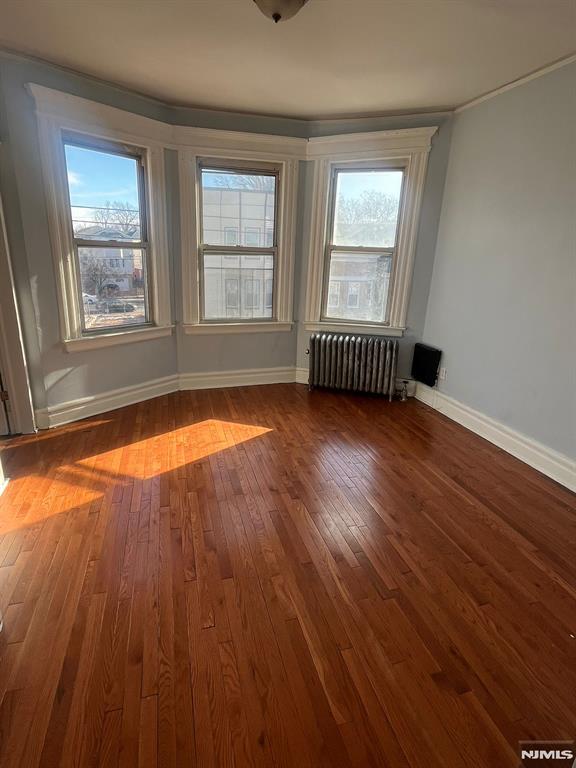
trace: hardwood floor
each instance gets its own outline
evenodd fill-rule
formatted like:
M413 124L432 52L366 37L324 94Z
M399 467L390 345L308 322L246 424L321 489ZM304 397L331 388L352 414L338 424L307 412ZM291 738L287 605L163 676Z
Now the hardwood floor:
M12 480L0 501L0 607L6 624L0 636L0 765L15 766L230 766L482 768L516 767L518 740L576 738L576 496L420 403L388 403L381 399L307 390L298 384L177 393L4 445L1 457Z

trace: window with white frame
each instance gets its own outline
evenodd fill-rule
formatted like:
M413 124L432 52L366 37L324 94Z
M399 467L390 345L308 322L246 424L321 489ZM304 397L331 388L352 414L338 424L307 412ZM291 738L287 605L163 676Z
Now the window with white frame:
M94 103L33 84L28 84L36 104L40 149L52 253L55 268L61 336L64 346L70 352L170 335L172 331L166 222L163 129L147 120L101 104Z
M397 244L398 224L400 218L404 172L402 168L374 167L360 166L334 167L332 171L327 233L324 295L322 316L327 319L386 324L389 319L389 297ZM338 282L346 285L346 296L340 301L331 287Z
M200 198L199 275L200 279L200 320L206 322L238 320L249 321L266 321L274 318L274 285L277 257L277 202L279 171L272 166L253 168L208 162L199 162ZM238 301L230 303L229 288L232 280L238 281ZM232 243L227 235L231 232L240 233L241 241ZM261 232L268 232L265 246L261 245Z
M356 331L381 328L391 335L402 335L406 324L420 210L429 152L436 126L358 134L321 137L309 139L307 155L313 159L312 217L309 243L305 324L307 330Z
M135 148L63 134L68 191L69 213L72 233L82 334L87 335L124 327L148 325L150 321L148 286L149 243L147 217L147 187L144 152ZM111 187L115 193L116 200L109 200Z

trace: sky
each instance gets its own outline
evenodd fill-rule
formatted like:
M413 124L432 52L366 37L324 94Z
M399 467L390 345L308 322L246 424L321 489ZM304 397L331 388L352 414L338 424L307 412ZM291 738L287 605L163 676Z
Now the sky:
M130 158L70 145L65 145L66 162L71 205L75 207L85 206L94 207L104 206L108 200L129 203L134 209L138 209L137 161Z
M118 201L129 203L131 207L138 208L137 163L134 159L67 144L65 148L70 198L72 207L86 206L91 207L103 206L108 201ZM400 195L402 178L402 171L352 171L338 174L338 196L342 195L350 198L359 196L363 191L370 190L379 191L398 199ZM86 218L91 218L87 211Z

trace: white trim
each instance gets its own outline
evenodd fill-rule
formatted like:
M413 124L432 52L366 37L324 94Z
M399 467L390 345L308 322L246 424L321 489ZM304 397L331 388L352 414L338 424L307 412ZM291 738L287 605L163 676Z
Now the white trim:
M295 375L295 379L296 383L308 385L309 373L309 368L298 367L294 370L296 371Z
M191 390L234 387L281 383L294 383L296 379L296 370L293 366L260 369L253 369L199 373L180 373L179 378L179 390Z
M170 145L172 141L173 127L166 123L117 108L33 83L29 83L28 88L35 101L37 114L58 122L65 123L68 128L106 137L122 134L128 143L137 143L142 140L159 145Z
M177 374L153 380L144 384L125 387L103 393L66 402L36 411L36 419L39 429L52 428L85 418L90 417L176 391L233 387L280 383L294 383L297 379L297 369L292 366L274 368ZM298 369L305 370L307 383L307 369Z
M9 481L9 478L4 478L4 479L0 481L0 497L8 485ZM0 614L0 632L2 628L2 619Z
M56 273L61 337L64 344L78 340L87 341L83 348L102 346L91 341L93 337L83 335L77 287L77 267L69 218L69 205L65 158L62 137L63 131L73 131L92 137L133 144L146 151L146 172L148 184L150 263L150 315L156 327L165 327L171 323L170 268L168 251L163 138L169 135L158 128L162 123L30 83L29 88L36 101L39 140L52 253Z
M263 322L243 323L219 323L189 324L183 325L184 333L188 335L205 335L234 334L276 332L289 332L293 326L291 322L264 321Z
M115 332L98 334L93 336L84 336L80 338L64 340L63 344L67 352L77 352L91 349L107 347L171 336L175 325L168 325L166 326L149 326Z
M434 127L419 128L322 137L309 140L308 156L314 159L312 206L308 252L307 288L305 304L305 324L311 325L321 323L326 234L331 177L334 166L372 161L376 163L384 161L400 162L405 168L405 188L403 194L404 203L399 224L397 253L390 292L390 326L378 326L384 334L387 328L393 329L404 328L408 309L420 212L428 158L432 139L438 128ZM336 326L338 322L326 321Z
M38 422L51 428L74 421L106 412L172 392L178 390L178 378L175 374L139 385L125 387L92 396L82 398L51 406L36 413Z
M343 134L309 138L305 157L312 159L326 158L331 160L343 156L348 159L358 160L364 158L373 159L382 152L398 154L403 157L416 152L426 152L430 150L432 137L437 132L438 128L435 126Z
M576 460L556 451L435 389L418 383L416 389L416 398L516 457L522 461L573 491L576 491Z
M357 324L342 322L333 322L321 321L319 322L304 322L303 326L305 330L316 332L321 332L325 331L331 333L368 334L395 337L402 337L406 328L394 328L377 324Z
M235 323L201 323L200 317L199 276L199 211L197 167L199 159L206 156L230 160L250 160L256 164L273 162L280 167L277 211L278 255L275 271L275 320L258 322L259 331L267 324L270 330L287 330L286 326L292 323L293 308L295 246L295 229L298 185L298 160L281 152L283 137L273 137L277 154L268 154L269 145L265 142L263 147L256 142L261 138L248 134L232 134L226 131L226 142L217 142L215 146L196 147L179 151L182 289L183 323L186 333L239 333ZM210 136L220 132L210 131ZM246 150L248 144L252 149Z
M173 142L177 148L188 150L194 154L201 156L218 156L228 158L230 152L241 152L246 159L261 159L266 155L272 160L282 159L287 160L305 159L308 143L307 139L287 136L224 130L199 128L184 126L173 126Z
M453 111L456 114L478 105L501 94L561 68L572 63L576 62L576 53L564 58L536 70L495 89L487 92L469 101L462 104Z

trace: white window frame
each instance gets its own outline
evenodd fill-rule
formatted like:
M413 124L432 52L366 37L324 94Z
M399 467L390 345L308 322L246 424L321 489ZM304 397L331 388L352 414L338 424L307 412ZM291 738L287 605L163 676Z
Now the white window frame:
M272 247L262 247L260 243L261 229L257 227L246 227L242 233L240 220L238 230L241 234L241 240L233 246L219 245L203 242L204 234L203 216L199 211L198 226L200 231L199 242L199 267L200 319L202 323L216 323L239 322L244 323L267 322L275 319L274 295L273 291L272 317L236 318L205 318L205 297L204 292L206 277L203 273L206 254L232 254L244 256L246 260L253 259L259 261L259 257L269 255L273 258L273 285L276 281L278 252L276 243L278 236L277 214L279 209L276 204L280 182L280 169L272 164L265 166L261 162L258 167L252 167L252 164L240 166L237 160L234 167L217 161L206 160L199 162L198 175L200 182L203 170L221 170L223 174L230 173L243 173L247 175L263 175L274 179L275 200L274 209L274 230ZM254 245L245 244L247 232L257 235L258 244ZM204 192L201 184L198 190L200 210L203 206ZM258 307L248 307L245 302L241 302L239 309L257 309ZM247 279L240 277L241 282Z
M29 83L29 88L36 102L41 157L52 251L56 275L61 337L65 349L71 352L165 336L172 334L167 234L166 229L164 155L163 142L148 135L146 119L130 115L123 117L122 111ZM149 268L149 322L144 326L109 328L98 334L83 333L78 285L78 270L72 229L64 143L69 134L76 134L87 142L102 140L118 144L126 144L141 150L144 158L148 198L148 234L150 249ZM145 128L142 133L134 133L133 128Z
M314 163L312 199L312 215L308 258L307 289L304 327L308 330L325 330L359 332L381 332L387 335L401 336L406 328L406 323L422 197L431 142L437 126L314 138L308 141L307 155ZM404 172L402 202L398 225L396 250L388 297L387 322L381 323L334 319L323 319L324 298L327 293L326 247L331 219L331 199L332 181L336 168L365 169L372 166L379 167L402 168Z
M294 247L299 159L305 156L303 140L278 137L207 130L197 130L196 135L203 142L179 151L179 171L181 206L183 329L186 334L213 334L291 331L293 323ZM272 165L278 168L278 180L276 194L276 220L277 236L273 296L273 318L211 320L203 321L201 315L200 235L201 205L200 175L199 170L200 163L209 166L211 161L217 162L219 167L233 167L239 163L256 173L260 164L263 169ZM180 134L184 142L190 135L190 141L194 141L194 134L186 133L183 128Z

